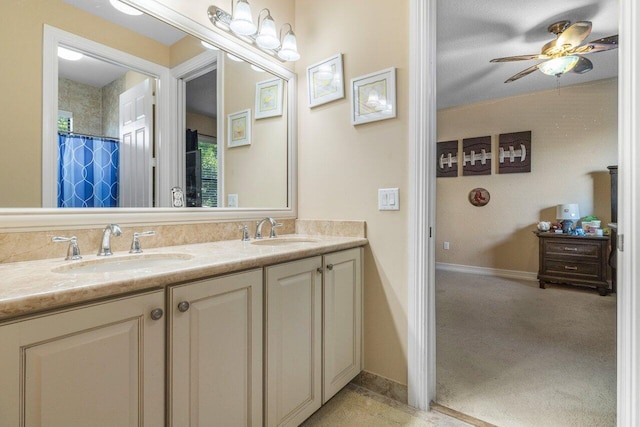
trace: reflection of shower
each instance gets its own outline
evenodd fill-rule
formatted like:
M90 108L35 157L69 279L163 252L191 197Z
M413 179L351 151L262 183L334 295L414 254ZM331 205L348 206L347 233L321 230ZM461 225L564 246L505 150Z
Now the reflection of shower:
M58 166L57 207L118 207L118 190L119 144L118 139L62 132L58 132L58 138L59 162Z

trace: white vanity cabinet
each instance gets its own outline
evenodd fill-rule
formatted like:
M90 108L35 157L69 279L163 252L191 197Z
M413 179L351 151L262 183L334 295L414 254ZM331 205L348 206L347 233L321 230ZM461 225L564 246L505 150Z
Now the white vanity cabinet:
M170 426L262 426L262 393L263 381L262 354L263 315L262 268L251 271L174 286L168 288L169 367L168 371Z
M362 255L360 247L323 256L323 388L322 403L324 404L355 377L362 370L362 267L361 263Z
M14 321L0 325L0 426L13 426L81 427L89 426L147 426L152 427L164 425L165 344L164 291L154 292L102 302Z
M265 377L265 425L269 427L278 426L297 426L314 412L361 371L361 315L362 293L361 250L358 248L330 254L272 266L265 269L266 308Z

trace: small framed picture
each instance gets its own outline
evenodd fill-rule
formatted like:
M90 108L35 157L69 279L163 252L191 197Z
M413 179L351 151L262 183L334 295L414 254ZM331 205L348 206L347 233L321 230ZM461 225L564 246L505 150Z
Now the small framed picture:
M310 108L336 100L344 98L344 80L342 54L338 54L313 65L307 67L308 105Z
M282 79L276 78L256 83L255 112L255 119L261 119L270 117L281 116L283 113L283 107L282 103L283 95L283 83Z
M351 102L351 119L352 125L356 125L375 121L388 119L396 117L396 87L395 89L396 75L394 67L355 78L351 80L352 99Z
M228 122L227 126L228 130L228 147L230 148L247 145L251 145L251 109L247 109L228 115Z

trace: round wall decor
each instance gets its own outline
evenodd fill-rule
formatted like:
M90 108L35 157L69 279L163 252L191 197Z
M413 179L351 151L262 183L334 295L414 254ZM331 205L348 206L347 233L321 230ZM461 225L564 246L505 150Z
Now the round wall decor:
M484 206L489 203L490 199L490 194L486 189L482 188L473 188L469 193L468 197L471 204L475 206L480 207Z

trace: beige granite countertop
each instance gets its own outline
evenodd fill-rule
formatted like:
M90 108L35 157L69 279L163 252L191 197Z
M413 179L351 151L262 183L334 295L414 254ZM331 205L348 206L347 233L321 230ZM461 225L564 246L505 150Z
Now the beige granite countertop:
M125 259L132 257L158 257L162 254L177 254L185 259L176 260L172 258L148 267L101 273L73 273L67 269L70 264L98 262L102 258L95 255L84 256L82 261L66 261L62 258L0 264L0 320L128 293L156 288L199 279L308 257L368 244L367 238L308 235L287 235L277 238L282 239L295 237L313 240L312 242L296 242L283 245L257 245L237 240L148 249L141 254L133 255L123 252L116 253L108 260Z

